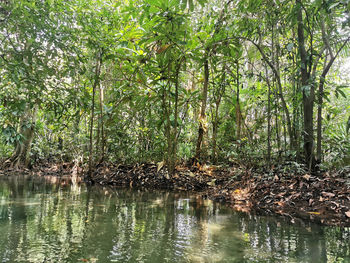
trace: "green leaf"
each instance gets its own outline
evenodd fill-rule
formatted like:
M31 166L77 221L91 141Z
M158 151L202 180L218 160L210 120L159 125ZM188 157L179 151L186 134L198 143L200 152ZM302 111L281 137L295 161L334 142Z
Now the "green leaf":
M329 9L333 9L334 8L340 4L340 2L335 2L337 3L332 3L334 4L330 5Z
M156 6L160 6L161 5L161 1L159 0L146 0L145 2L151 5Z
M337 89L337 92L342 95L342 97L346 98L346 95L343 90L339 89Z

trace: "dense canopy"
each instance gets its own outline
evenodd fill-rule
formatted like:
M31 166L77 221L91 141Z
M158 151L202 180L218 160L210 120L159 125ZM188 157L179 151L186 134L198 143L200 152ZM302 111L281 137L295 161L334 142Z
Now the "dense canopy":
M304 162L310 170L350 165L350 91L348 87L350 76L350 0L214 0L158 0L130 1L108 0L2 0L0 4L0 115L1 131L0 154L10 167L28 166L44 160L73 161L84 163L90 172L98 164L104 162L134 163L139 162L165 162L170 172L181 162L225 164L240 163L270 166L280 160Z

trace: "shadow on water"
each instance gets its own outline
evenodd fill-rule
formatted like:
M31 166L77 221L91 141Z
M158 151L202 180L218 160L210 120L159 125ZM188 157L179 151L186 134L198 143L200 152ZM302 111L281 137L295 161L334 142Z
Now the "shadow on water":
M350 230L345 228L323 227L313 224L299 224L290 225L279 218L254 216L235 212L219 204L204 200L194 194L146 191L123 189L112 190L107 188L70 184L64 180L50 177L35 178L19 176L15 177L0 177L0 262L166 262L350 262Z

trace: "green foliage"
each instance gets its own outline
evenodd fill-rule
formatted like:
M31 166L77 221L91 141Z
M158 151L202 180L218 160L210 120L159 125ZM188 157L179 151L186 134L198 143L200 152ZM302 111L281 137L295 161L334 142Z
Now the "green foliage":
M330 131L325 136L324 140L326 156L325 161L325 165L333 167L344 167L350 165L350 134L346 130L346 125L339 125L336 130Z
M302 13L305 20L305 45L307 56L306 64L300 60L297 26L297 5L287 1L207 1L183 0L113 1L76 0L34 1L5 1L0 10L0 113L1 133L0 154L7 157L22 140L21 125L32 125L35 133L31 155L35 161L51 158L58 160L69 160L88 157L89 129L93 119L93 154L97 162L104 153L105 160L123 162L145 162L166 160L173 153L178 160L187 160L194 156L199 121L206 126L204 142L207 154L203 161L214 160L215 153L219 162L245 162L258 160L265 165L270 145L272 159L283 158L300 161L302 153L303 138L303 95L312 96L315 89L315 106L323 109L323 158L327 166L347 164L350 125L349 108L349 79L334 67L323 77L323 71L331 56L348 57L349 14L346 1L304 1ZM204 79L203 67L207 58L209 65L209 82L206 120L199 119ZM300 84L301 69L308 69L310 77L306 85ZM27 113L34 108L38 109L35 124L26 119ZM324 91L320 95L325 100L318 105L318 86L325 80ZM99 55L101 59L100 75L95 74ZM94 102L93 86L97 83Z

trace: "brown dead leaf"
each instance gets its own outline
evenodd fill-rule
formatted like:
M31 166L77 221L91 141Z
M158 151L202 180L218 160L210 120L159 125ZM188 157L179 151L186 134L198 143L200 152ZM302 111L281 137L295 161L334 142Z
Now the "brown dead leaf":
M345 214L349 219L350 217L350 211L346 211L348 212L345 212Z
M241 190L240 189L236 189L234 192L234 194L237 194L235 195L240 194Z
M195 177L195 174L194 173L190 171L189 174L190 177Z
M322 192L321 194L326 197L330 197L331 198L335 196L335 194L327 192Z
M165 173L164 176L168 181L170 178L169 174L167 173Z
M313 199L309 199L309 206L311 206L313 204L314 200Z
M211 186L215 186L215 183L216 179L214 179L209 182L207 182L207 185Z
M308 182L311 177L311 175L307 174L306 174L303 176L304 180L305 178Z
M276 197L282 197L288 192L282 192L278 194L277 193Z
M295 181L294 184L293 182L290 186L289 184L289 189L294 189L294 187L296 183Z
M158 162L157 165L157 172L159 172L163 167L165 163L164 161L160 161L162 162Z
M284 206L285 203L282 201L278 201L276 202L273 203L279 206Z
M199 170L203 172L207 172L208 171L210 167L207 165L205 164L201 166L200 165Z

